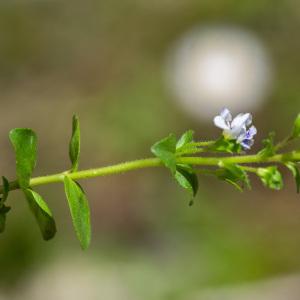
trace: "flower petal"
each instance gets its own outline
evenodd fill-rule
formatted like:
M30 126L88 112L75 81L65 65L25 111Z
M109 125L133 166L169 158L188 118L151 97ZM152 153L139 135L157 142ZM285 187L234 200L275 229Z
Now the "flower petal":
M241 127L243 128L241 129L239 134L236 139L238 143L240 143L245 139L247 138L247 132L245 127Z
M232 116L229 110L230 109L225 108L224 107L220 113L220 115L225 121L227 123L232 121Z
M250 138L254 138L252 137L257 134L257 130L255 126L251 126L247 132L248 136L246 137Z
M226 123L224 119L225 118L223 118L220 116L216 116L213 121L214 121L215 126L225 130L225 129L229 129L229 127Z
M241 144L244 149L249 150L254 143L254 140L252 139L247 139L243 140Z
M240 113L242 114L238 114L233 120L231 124L231 128L238 127L249 126L252 122L252 115L249 113L244 113L246 114Z
M244 126L239 126L241 127L236 126L234 127L232 127L229 131L229 133L232 137L236 139L242 135L245 137L246 133L246 127Z

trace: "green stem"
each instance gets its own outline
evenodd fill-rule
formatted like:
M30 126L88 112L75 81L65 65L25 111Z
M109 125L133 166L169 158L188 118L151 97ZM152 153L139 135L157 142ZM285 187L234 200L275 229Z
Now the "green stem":
M202 141L198 142L195 142L191 144L192 146L207 147L212 145L216 142L214 141Z
M287 137L278 143L275 147L275 152L283 148L289 144L293 139L293 138L291 135Z
M32 178L30 181L30 186L35 186L58 182L62 182L66 174L74 180L83 179L127 172L133 170L145 168L162 166L163 164L159 158L147 158L146 159L142 159L118 164L104 167L79 171L71 173L64 172L50 175ZM187 164L201 166L219 166L219 162L237 164L260 163L278 163L288 161L300 161L300 152L291 152L289 153L279 154L265 158L258 155L231 156L225 157L180 157L176 158L177 163ZM9 184L9 189L14 190L19 189L18 181L11 181ZM0 186L0 195L3 191L3 186Z
M257 173L258 169L258 168L246 166L241 166L241 167L244 171L253 173Z

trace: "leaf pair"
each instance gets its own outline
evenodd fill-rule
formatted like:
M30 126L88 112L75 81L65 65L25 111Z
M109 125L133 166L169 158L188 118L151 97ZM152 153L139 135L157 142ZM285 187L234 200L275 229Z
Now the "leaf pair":
M182 135L178 141L177 140L175 135L171 134L167 137L161 140L154 144L151 148L152 153L160 159L163 163L171 172L173 176L180 186L188 191L192 197L196 197L195 196L198 190L198 179L195 171L192 166L185 164L177 164L176 158L187 150L193 149L193 135L194 133L191 129Z
M87 198L83 189L79 184L72 179L71 174L64 177L64 184L65 192L68 202L72 219L73 225L78 239L83 249L87 249L90 243L91 239L91 229L90 214L90 210ZM72 134L69 146L69 155L72 165L70 173L74 172L78 170L79 163L80 149L80 128L79 121L77 116L73 116L72 130Z
M15 150L16 162L16 170L18 182L25 195L31 210L36 219L44 239L47 240L53 238L56 232L56 226L51 211L42 197L30 188L30 179L36 164L37 154L37 138L35 133L30 129L17 128L12 130L9 135L10 140Z
M56 232L56 225L51 211L43 198L30 187L30 180L36 164L37 154L37 139L36 134L30 129L18 128L12 130L9 135L10 139L15 151L16 161L16 170L18 182L26 198L30 208L38 224L44 239L47 240L53 238ZM80 185L71 178L71 173L77 171L79 163L80 147L80 130L78 118L75 115L73 118L72 135L69 147L69 154L72 165L70 175L65 175L64 180L65 191L67 198L75 231L83 249L86 249L89 245L91 237L90 218L90 212L88 202L84 192ZM8 210L4 205L0 206L0 230L4 227L5 215ZM3 178L4 192L0 204L6 200L9 188L7 180Z

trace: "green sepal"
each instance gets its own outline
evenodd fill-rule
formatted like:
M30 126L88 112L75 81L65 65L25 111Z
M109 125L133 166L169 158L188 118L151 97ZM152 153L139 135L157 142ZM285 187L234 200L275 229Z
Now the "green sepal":
M47 204L39 194L34 191L30 189L23 189L23 191L25 195L28 202L30 208L38 224L44 240L49 240L53 238L55 236L56 232L56 226L55 221L49 208Z
M16 172L19 184L21 188L25 189L29 187L30 178L36 164L37 148L37 137L35 133L30 129L22 128L18 128L10 131L9 136L11 142L13 146L15 151L16 161Z
M270 133L269 134L267 138L266 138L262 141L263 147L258 153L258 155L264 158L269 157L275 155L276 151L276 146L275 148L274 141L275 134L276 133L272 132Z
M244 170L238 165L236 164L222 163L219 165L221 169L216 170L216 174L218 178L227 182L232 185L240 191L243 191L243 188L246 187L249 189L251 188L250 182L247 174L245 170Z
M69 155L72 165L71 172L77 171L79 165L80 147L80 127L78 118L75 114L73 117L72 124L72 134L71 139L69 145Z
M291 171L293 176L295 179L297 193L299 193L300 189L300 173L296 163L292 162L289 162L285 163L285 166Z
M298 114L294 122L294 124L291 137L293 138L297 138L300 137L300 114Z
M91 231L90 214L90 210L87 198L82 188L78 183L74 181L69 177L65 175L64 180L65 193L68 201L73 224L78 239L82 248L83 249L87 249L90 243L91 239Z
M282 189L283 185L282 175L281 174L278 170L276 166L268 166L270 167L262 168L258 168L257 170L257 174L260 178L265 186L270 188L273 189L278 190Z
M208 148L209 150L217 152L234 153L239 153L242 151L242 147L235 139L231 139L227 138L222 135L219 139L215 141L215 143Z
M197 193L198 189L198 178L196 174L194 169L189 165L183 164L177 164L176 169L175 175L174 176L179 185L181 186L185 189L190 193L192 197L195 197Z
M154 144L151 148L152 153L161 160L166 167L170 169L172 174L175 174L176 170L176 138L174 134L170 134L169 136L161 140Z

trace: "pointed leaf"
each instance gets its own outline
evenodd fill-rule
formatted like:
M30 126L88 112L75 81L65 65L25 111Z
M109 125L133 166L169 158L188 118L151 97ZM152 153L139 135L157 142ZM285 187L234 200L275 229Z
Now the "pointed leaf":
M0 233L3 233L5 229L6 221L6 215L9 210L10 212L10 207L8 207L4 205L2 205L2 207L0 209Z
M192 130L188 130L183 134L177 142L176 145L176 151L178 151L182 150L183 147L193 142L194 131Z
M274 144L274 139L275 133L273 132L271 132L267 138L262 141L264 147L263 148L263 149L258 152L258 155L264 158L272 156L276 153L276 148Z
M294 125L292 133L292 138L296 138L300 137L300 114L298 114L294 122Z
M4 205L4 204L7 199L9 191L9 183L7 179L3 176L2 177L3 187L2 198L0 198L0 233L4 232L5 228L6 220L6 215L7 213L10 209L10 207Z
M296 164L297 163L292 162L288 162L285 164L288 169L292 172L294 179L295 177L296 187L297 193L299 193L300 189L300 173L298 168Z
M88 201L82 188L74 181L69 177L65 175L64 181L65 191L69 206L74 228L81 245L82 249L87 249L90 243L91 237L90 211Z
M151 148L152 153L162 160L165 166L171 170L172 174L175 174L176 168L176 154L175 156L176 149L176 138L174 134L170 134L169 136L161 140L154 144Z
M78 117L75 115L73 116L72 129L72 135L69 146L69 155L72 165L71 172L77 171L79 163L80 147L80 129Z
M224 179L224 181L230 184L238 190L238 191L243 192L243 188L236 182L232 180L228 179Z
M34 215L37 222L41 231L44 240L48 240L54 237L54 236L56 232L56 225L51 212L49 208L46 203L40 195L34 191L30 189L23 189L24 193L28 201L28 203L33 214Z
M9 183L7 179L3 176L2 177L3 187L3 191L2 198L0 200L0 208L3 204L7 199L9 192Z
M191 166L182 164L178 164L176 167L175 178L179 184L180 185L188 191L193 197L196 196L198 189L198 179L196 174L194 170Z
M30 129L17 128L10 131L9 137L12 144L14 148L16 157L16 171L19 184L21 188L25 188L29 187L29 182L33 171L36 164L37 146L37 138L35 133Z

